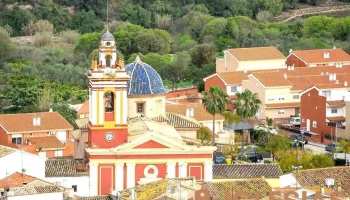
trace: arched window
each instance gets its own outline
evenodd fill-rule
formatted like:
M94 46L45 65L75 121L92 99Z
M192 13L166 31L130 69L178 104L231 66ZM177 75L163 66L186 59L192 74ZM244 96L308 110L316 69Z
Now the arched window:
M111 67L111 57L112 56L108 55L106 57L106 67Z
M113 112L114 110L114 93L112 92L106 92L105 95L105 111L108 112Z

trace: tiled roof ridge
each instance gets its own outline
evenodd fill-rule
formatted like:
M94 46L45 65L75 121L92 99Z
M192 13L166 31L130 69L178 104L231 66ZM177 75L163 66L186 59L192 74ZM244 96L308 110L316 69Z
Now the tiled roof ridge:
M55 113L59 113L56 111L51 111L53 112L46 111L48 112L40 112L26 113L16 113L4 114L0 114L4 116L4 115L8 116L9 115L31 115L29 114L36 115L40 114Z
M350 166L331 166L333 167L320 168L306 169L302 169L298 170L298 172L313 171L329 170L330 169L349 169L350 171ZM295 173L297 172L292 172Z
M265 46L253 47L249 47L235 48L231 48L227 50L236 49L251 49L256 48L254 49L261 48L271 48L272 47L278 49L276 47L271 45L272 46Z
M191 127L184 127L187 128L194 128L194 126L200 127L200 126L199 122L196 122L189 120L187 116L180 114L172 112L168 112L167 114L173 115L178 117L182 119L180 120L184 120L186 123L193 124L191 125L193 126L189 125ZM169 118L169 122L171 121Z

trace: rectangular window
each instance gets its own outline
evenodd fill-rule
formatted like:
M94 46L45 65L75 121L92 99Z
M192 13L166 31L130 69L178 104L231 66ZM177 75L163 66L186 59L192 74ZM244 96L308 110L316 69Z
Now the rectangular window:
M12 144L18 145L22 144L22 138L20 137L15 137L17 138L12 138Z
M137 103L137 113L140 114L144 114L144 103Z
M293 95L293 99L299 99L299 95Z
M322 91L322 96L329 97L331 96L331 91Z
M285 110L279 110L278 113L279 115L284 114L285 114Z
M74 192L77 192L77 185L72 185L72 187L74 190Z
M237 86L231 86L231 93L236 93L237 91Z
M331 113L334 114L338 113L337 112L337 110L338 109L335 108L331 109Z
M317 121L313 121L313 128L317 128Z
M285 100L285 95L280 95L279 98L280 102L282 100Z
M268 97L268 101L274 101L274 95L269 95Z

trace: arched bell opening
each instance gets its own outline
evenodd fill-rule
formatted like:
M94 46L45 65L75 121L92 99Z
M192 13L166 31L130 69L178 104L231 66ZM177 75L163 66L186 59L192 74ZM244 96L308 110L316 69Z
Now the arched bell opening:
M114 110L115 112L114 108L115 94L113 92L109 91L104 94L105 102L105 121L114 121Z
M105 57L106 61L106 67L111 67L111 59L112 59L111 55L108 55Z

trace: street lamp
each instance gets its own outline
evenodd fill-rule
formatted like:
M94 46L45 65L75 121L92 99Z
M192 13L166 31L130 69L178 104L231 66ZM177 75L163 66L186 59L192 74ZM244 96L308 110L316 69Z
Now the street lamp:
M296 190L298 187L298 178L297 180L298 174L298 170L303 168L301 167L303 166L292 166L292 170L295 170L296 172L296 178L295 176L296 180Z

